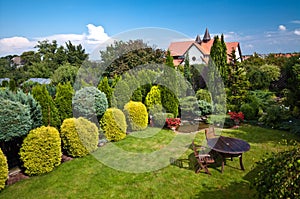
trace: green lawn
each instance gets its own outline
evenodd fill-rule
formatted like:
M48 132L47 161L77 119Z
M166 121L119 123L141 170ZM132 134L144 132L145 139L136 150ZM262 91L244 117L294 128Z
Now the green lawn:
M184 164L185 168L181 168L175 165L170 165L155 171L140 173L131 173L113 169L99 162L95 157L101 154L103 148L99 148L94 154L65 163L61 165L52 172L42 176L32 177L28 180L24 180L6 188L0 194L0 198L31 198L129 198L227 198L254 198L255 190L249 188L249 184L255 175L255 162L266 156L266 153L275 152L288 148L289 140L298 139L287 132L246 125L237 129L224 129L222 135L235 137L248 141L252 149L243 155L245 171L240 171L238 157L232 161L228 161L223 174L219 173L221 168L218 164L210 166L211 176L204 173L195 174L191 168L188 168L188 161ZM167 145L174 139L175 135L172 131L152 129L150 128L143 132L138 132L130 135L125 139L115 144L120 148L127 151L149 153L163 148ZM179 158L192 160L193 152L190 148ZM195 137L200 143L204 136L204 131L200 131ZM153 162L142 162L145 164L153 164ZM133 166L129 160L127 165Z

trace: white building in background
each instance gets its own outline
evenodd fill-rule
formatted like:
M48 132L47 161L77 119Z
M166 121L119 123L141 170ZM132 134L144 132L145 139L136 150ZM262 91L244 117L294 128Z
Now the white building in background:
M196 39L193 41L188 41L172 42L169 46L168 50L169 50L174 60L174 65L176 66L180 65L184 65L184 60L187 54L189 55L189 59L190 65L199 64L207 64L209 59L211 47L212 47L214 40L215 39L211 39L208 29L206 29L205 33L202 40L201 39L199 35L197 35ZM229 56L232 52L232 50L235 50L236 57L238 61L242 61L242 56L241 49L239 43L240 42L225 42L227 49L227 61L229 61Z

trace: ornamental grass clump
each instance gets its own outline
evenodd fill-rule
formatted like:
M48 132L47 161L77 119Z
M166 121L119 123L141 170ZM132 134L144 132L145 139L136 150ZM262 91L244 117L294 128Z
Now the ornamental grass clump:
M31 130L25 139L20 150L20 158L23 163L25 169L25 173L31 176L34 175L40 175L51 171L61 163L61 154L62 156L61 147L61 141L58 130L53 127L47 127L44 126Z
M63 149L65 150L67 154L73 157L82 157L96 150L97 148L99 132L98 131L98 127L93 123L84 118L80 117L81 118L73 118L65 119L62 124L61 129L60 135L62 140Z
M148 125L148 115L146 107L143 103L131 101L124 106L124 111L126 118L127 123L130 130L135 131L144 130Z

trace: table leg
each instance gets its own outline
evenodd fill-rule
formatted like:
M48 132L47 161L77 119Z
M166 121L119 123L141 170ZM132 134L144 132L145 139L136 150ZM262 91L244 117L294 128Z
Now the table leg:
M225 164L227 163L225 163L226 159L226 158L222 156L222 164L221 173L223 173Z
M243 165L242 158L242 153L239 158L240 162L240 166L242 170L245 170Z

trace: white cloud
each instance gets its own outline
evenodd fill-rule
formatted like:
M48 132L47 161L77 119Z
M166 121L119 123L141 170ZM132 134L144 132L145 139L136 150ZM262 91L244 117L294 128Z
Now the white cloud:
M299 35L300 35L300 29L296 29L295 31L294 29L294 34Z
M278 29L281 31L285 31L286 29L287 28L283 25L279 25Z
M3 56L11 54L21 54L26 51L33 50L38 41L49 40L49 41L56 40L59 45L63 45L69 41L76 45L82 44L86 51L86 52L90 52L94 49L100 44L106 41L111 38L105 32L103 26L96 26L92 24L87 24L88 33L78 34L58 34L30 39L23 37L16 37L4 38L0 39L0 56Z
M289 22L295 24L300 24L300 20L294 20L292 21Z
M23 52L25 48L26 49L31 50L36 44L36 42L35 41L31 41L28 39L24 37L12 37L8 38L4 38L0 39L0 55L17 54L19 54Z
M109 39L109 36L105 32L103 27L101 26L95 26L92 24L88 24L87 26L89 35L88 33L87 39L88 43L98 43L98 44L102 42L104 42Z

